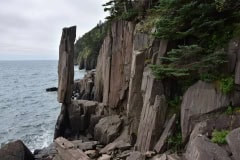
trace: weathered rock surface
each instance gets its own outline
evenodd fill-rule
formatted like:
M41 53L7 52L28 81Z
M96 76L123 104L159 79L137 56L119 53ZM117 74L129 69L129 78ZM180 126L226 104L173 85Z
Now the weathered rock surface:
M126 150L132 147L131 146L130 144L125 142L122 140L118 141L115 141L111 143L110 143L104 147L104 148L100 150L100 153L107 153L111 151L115 151L113 150L118 149L122 151Z
M185 156L186 159L189 160L212 160L210 159L217 160L231 160L226 151L216 144L211 142L206 136L202 135L199 135L197 136L189 142Z
M94 132L94 138L100 142L104 144L107 144L111 142L119 136L119 132L121 128L122 121L118 115L113 115L115 116L110 116L102 118L95 127Z
M90 141L84 142L81 140L75 140L70 142L75 146L73 147L80 149L84 151L86 150L90 150L94 149L99 142L97 141Z
M63 103L67 103L65 104L71 103L72 91L74 80L74 59L73 61L74 53L74 45L76 34L76 26L74 26L72 27L63 29L62 35L59 48L59 54L58 73L58 102Z
M132 64L129 88L129 95L127 107L127 114L131 122L130 134L134 134L137 135L137 132L141 114L141 112L143 104L143 99L141 89L142 78L143 74L144 66L144 61L145 59L144 52L140 52L137 51L133 52Z
M34 160L34 157L29 149L25 146L23 142L19 140L13 142L11 142L3 146L0 150L0 159L3 160Z
M74 81L74 88L73 93L74 99L81 100L79 99L86 100L93 100L94 96L94 86L95 74L95 70L92 70L87 72L83 79L77 80Z
M128 156L126 160L145 160L145 156L140 152L135 151L131 153L129 157Z
M160 153L164 151L164 148L166 144L167 138L173 134L173 130L175 126L176 118L176 114L174 114L170 120L168 122L160 138L154 148L154 150L158 153Z
M181 107L181 123L182 135L184 142L189 135L192 129L193 129L191 125L191 118L202 115L221 108L223 107L227 107L230 103L230 99L225 95L224 95L219 91L217 91L214 85L214 84L207 83L205 82L199 81L188 89L184 95Z
M89 160L90 158L81 150L77 148L74 148L74 144L71 142L65 139L65 138L60 137L55 140L55 141L58 153L58 156L63 160Z
M226 138L228 144L232 152L234 159L235 160L240 160L240 128L238 128L234 130L229 133Z
M141 116L138 131L137 140L136 145L138 150L144 152L153 149L154 145L158 139L163 128L163 126L165 122L166 110L167 108L165 96L163 94L164 90L161 81L157 80L152 74L150 70L146 69L143 75L143 79L141 89L142 90L144 99L143 104L143 108L141 112Z
M163 127L165 119L166 110L167 108L165 96L159 96L157 95L153 106L150 101L146 102L147 103L144 107L142 111L141 118L139 125L137 140L136 145L138 150L142 152L152 150L154 146L153 145L155 144L159 137Z
M104 154L102 156L97 159L100 160L111 160L112 157L110 155Z

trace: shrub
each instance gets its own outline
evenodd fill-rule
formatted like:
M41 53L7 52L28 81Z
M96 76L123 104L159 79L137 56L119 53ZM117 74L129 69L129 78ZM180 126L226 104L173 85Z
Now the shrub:
M227 142L226 141L226 137L229 133L231 131L225 130L223 130L219 131L215 130L212 132L212 136L211 140L213 143L222 144L226 144Z
M227 94L231 92L232 90L233 92L234 86L234 81L233 77L224 77L226 78L222 78L219 83L220 90L225 94Z

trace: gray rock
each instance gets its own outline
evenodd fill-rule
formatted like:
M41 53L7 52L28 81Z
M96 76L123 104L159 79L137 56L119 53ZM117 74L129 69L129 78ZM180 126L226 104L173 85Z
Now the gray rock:
M99 155L98 151L96 150L88 150L84 152L86 155L92 159L94 159L98 157Z
M118 149L122 151L126 150L132 147L131 146L130 144L125 142L122 140L118 141L115 141L111 143L110 143L107 145L102 149L100 151L101 154L106 153L107 153L116 149Z
M226 139L229 146L232 152L233 156L235 160L240 160L240 128L236 128L238 129L233 130L227 135Z
M59 52L58 72L58 82L59 80L58 87L58 102L67 104L71 103L72 91L72 87L74 83L74 58L74 45L76 34L76 26L74 26L72 27L63 29L62 35L60 43Z
M216 144L211 142L206 136L202 135L199 135L189 141L185 155L185 158L188 160L231 160L226 151Z
M0 159L3 160L34 160L34 157L29 149L25 146L23 142L19 140L13 142L11 142L3 146L0 150Z
M92 141L82 142L82 140L75 140L70 142L73 143L76 149L77 148L78 148L85 151L86 150L90 150L94 149L99 142L97 141Z
M144 64L145 57L143 52L134 51L133 54L132 63L130 80L129 89L129 95L127 107L127 113L128 117L130 120L131 121L130 134L135 133L133 134L137 135L137 132L141 114L141 112L143 104L143 99L141 90L142 76L143 76Z
M230 100L227 96L222 94L221 92L216 90L214 84L207 83L200 81L199 81L188 89L184 95L183 100L181 106L181 125L183 140L185 141L190 134L192 129L191 119L194 117L200 116L202 115L224 107L228 106L230 102Z
M97 159L100 160L111 160L112 157L110 155L104 154L102 156Z
M119 134L121 127L122 121L118 115L113 115L115 116L110 116L102 118L95 127L94 132L94 138L100 142L104 144L107 144L111 142L119 136Z
M126 160L145 160L145 156L140 152L135 151L131 153L129 157L128 156Z
M172 135L174 127L175 127L176 118L176 114L175 113L169 121L168 121L167 125L164 130L159 140L155 146L154 149L157 153L160 153L164 151L164 148L166 144L167 138Z
M149 96L153 94L147 92L145 96L146 100L145 98L144 104L141 115L141 119L139 125L137 140L136 144L137 150L142 151L140 152L145 152L153 149L154 145L157 141L158 140L164 124L166 114L167 106L165 96L160 96L158 95L156 96L154 104L152 104L151 99L153 97ZM157 93L156 90L152 89L154 90L152 91ZM156 85L155 88L157 88Z

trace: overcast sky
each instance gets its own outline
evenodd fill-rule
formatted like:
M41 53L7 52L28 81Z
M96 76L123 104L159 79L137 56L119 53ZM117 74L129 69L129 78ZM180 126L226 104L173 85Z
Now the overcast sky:
M58 48L63 27L77 25L77 38L85 33L95 26L96 26L100 19L103 21L106 16L101 5L109 0L1 0L0 3L0 60L25 60L38 59L42 60L49 59L58 59Z

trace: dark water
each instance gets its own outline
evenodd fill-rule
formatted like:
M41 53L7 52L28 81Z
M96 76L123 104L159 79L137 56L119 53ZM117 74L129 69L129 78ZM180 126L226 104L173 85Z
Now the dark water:
M60 109L60 105L57 101L57 92L46 92L45 89L51 87L56 87L58 82L57 69L57 61L0 61L0 144L6 143L12 140L19 139L23 140L31 150L45 147L52 142L54 132L54 128ZM83 71L79 72L75 67L75 78L82 78L85 72Z

